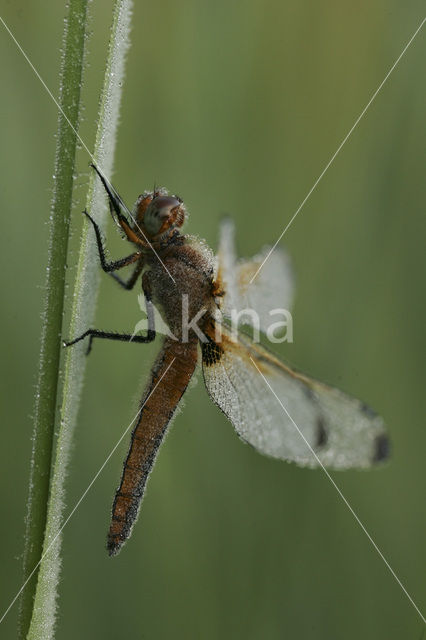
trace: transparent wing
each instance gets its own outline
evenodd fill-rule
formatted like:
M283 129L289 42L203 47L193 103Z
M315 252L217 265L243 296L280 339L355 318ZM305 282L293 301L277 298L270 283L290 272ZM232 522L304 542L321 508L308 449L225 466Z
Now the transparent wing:
M220 225L219 246L217 259L218 276L225 292L221 308L222 313L229 318L233 309L238 313L244 309L252 309L257 313L261 330L265 332L273 320L270 314L270 310L281 309L290 310L293 302L294 288L294 280L290 260L286 252L277 247L272 253L252 283L250 281L270 251L270 247L265 247L262 252L249 259L237 259L235 249L235 228L231 218L225 218ZM243 316L244 321L250 323L250 316Z
M339 469L368 467L386 458L388 454L388 441L382 419L363 403L335 389L293 371L262 347L243 334L234 337L222 324L222 341L205 343L202 347L202 359L204 379L209 395L230 420L241 438L252 445L261 453L295 462L302 466L318 466L320 462L328 467ZM259 369L279 399L278 401L261 376Z

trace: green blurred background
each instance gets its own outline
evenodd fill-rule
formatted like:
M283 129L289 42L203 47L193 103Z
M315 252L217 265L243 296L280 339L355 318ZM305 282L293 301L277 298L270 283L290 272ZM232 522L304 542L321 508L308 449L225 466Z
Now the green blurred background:
M141 515L130 541L117 558L109 559L104 548L111 503L128 443L123 442L65 529L57 638L64 640L78 638L216 638L419 639L422 621L322 471L310 471L262 457L238 440L231 426L209 399L200 378L174 423L152 475ZM225 211L236 217L240 255L252 255L265 243L275 241L421 21L424 8L422 1L234 2L139 2L135 8L113 182L129 203L155 181L182 195L191 213L188 228L215 247L219 218ZM363 398L386 417L393 443L392 462L382 470L333 474L337 483L420 608L426 607L424 458L426 446L424 353L425 281L424 80L425 33L420 33L284 238L297 273L297 297L294 312L294 345L278 345L276 351L297 367ZM1 232L2 350L0 484L2 515L0 610L5 609L21 584L21 560L32 426L31 419L38 353L56 128L56 108L4 29L0 26ZM67 507L69 513L132 417L156 348L97 342L89 361L68 484ZM1 13L50 88L57 94L63 2L28 3L1 1ZM84 92L83 139L92 147L112 3L94 2ZM123 292L106 275L102 281L96 325L104 329L130 330L140 318L136 294ZM88 156L80 150L69 271L72 283L88 176ZM0 637L15 638L16 605L0 628ZM108 243L113 256L129 251L109 226Z

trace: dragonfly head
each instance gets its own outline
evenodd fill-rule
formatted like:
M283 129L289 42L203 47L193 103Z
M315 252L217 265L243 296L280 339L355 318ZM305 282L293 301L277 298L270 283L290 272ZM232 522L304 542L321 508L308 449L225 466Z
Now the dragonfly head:
M186 216L186 210L182 201L179 197L169 195L166 190L160 189L153 192L146 192L137 200L135 208L136 220L143 225L147 233L151 239L161 239L169 230L183 226Z

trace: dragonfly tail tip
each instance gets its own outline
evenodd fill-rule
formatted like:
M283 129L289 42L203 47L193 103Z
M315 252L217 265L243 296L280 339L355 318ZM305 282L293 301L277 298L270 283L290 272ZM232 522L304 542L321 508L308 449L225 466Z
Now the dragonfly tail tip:
M124 542L116 538L109 536L108 535L107 546L108 555L111 557L117 556L120 551L123 543Z

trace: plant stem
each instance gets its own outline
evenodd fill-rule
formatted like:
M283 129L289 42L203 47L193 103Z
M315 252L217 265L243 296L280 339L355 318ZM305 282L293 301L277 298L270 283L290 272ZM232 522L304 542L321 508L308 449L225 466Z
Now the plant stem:
M81 83L83 63L87 9L87 0L70 0L67 20L65 21L60 82L59 103L62 110L59 114L52 205L50 220L50 234L41 340L39 368L35 399L35 411L24 554L24 581L33 571L41 557L46 520L59 374L60 350L60 340L64 302L65 274L71 207L76 145L76 134L65 118L64 113L76 131L78 127ZM30 624L38 573L35 569L21 596L19 627L19 638L25 639Z
M49 640L54 637L56 604L60 570L61 532L68 519L63 520L64 508L65 482L80 398L86 359L83 345L77 345L66 352L62 407L51 485L45 537L31 623L27 640ZM99 112L97 132L93 159L107 176L111 175L124 73L125 56L128 46L132 0L115 0L109 48ZM75 336L92 324L95 309L100 272L96 247L90 224L84 224L71 312L70 336ZM105 222L107 210L104 189L93 172L90 179L86 207L96 218L101 227Z

